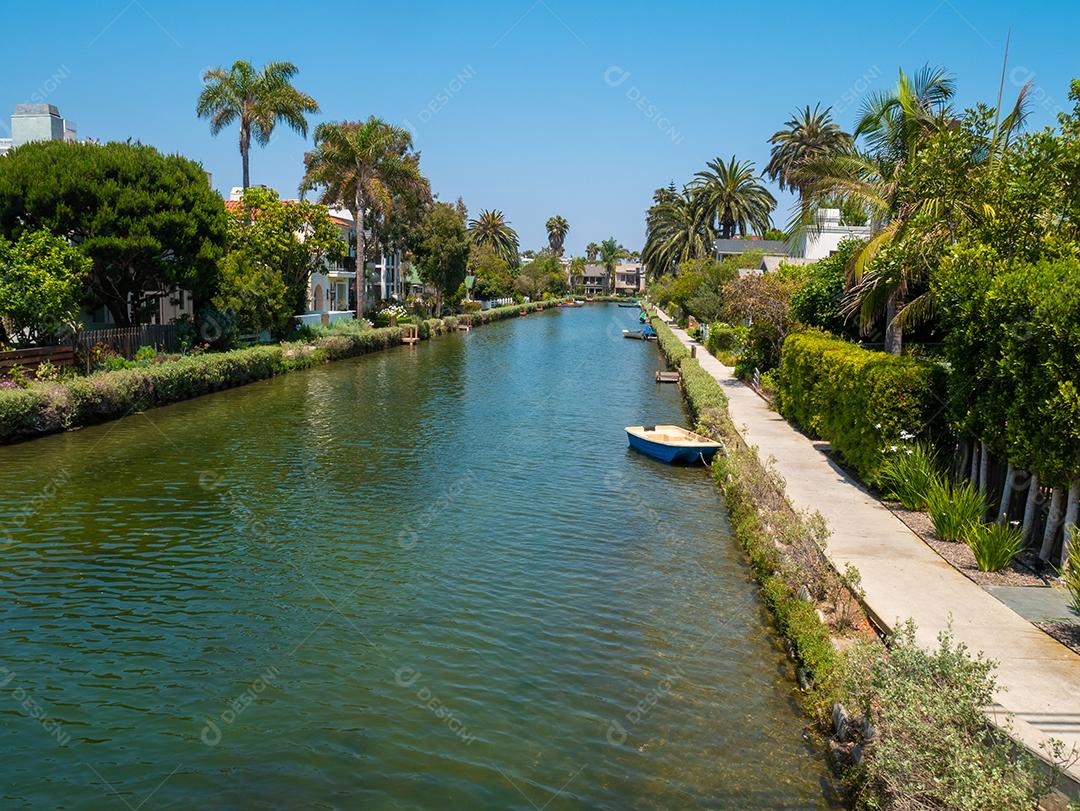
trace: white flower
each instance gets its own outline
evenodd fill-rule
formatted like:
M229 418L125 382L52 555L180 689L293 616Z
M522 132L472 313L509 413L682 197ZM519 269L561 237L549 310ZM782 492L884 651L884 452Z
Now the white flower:
M890 451L894 453L898 451L898 446L894 444L890 446Z
M880 422L875 425L876 430L877 429L881 429L882 425Z
M914 434L908 432L904 430L900 430L900 438L906 441L914 438Z
M913 455L914 452L913 449L909 448L906 450L907 455Z

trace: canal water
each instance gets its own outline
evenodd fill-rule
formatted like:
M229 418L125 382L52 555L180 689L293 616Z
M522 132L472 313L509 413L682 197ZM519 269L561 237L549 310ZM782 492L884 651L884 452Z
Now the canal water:
M820 753L807 743L790 672L728 525L721 497L704 470L662 466L627 450L624 425L686 421L677 389L652 382L661 361L655 345L620 338L637 321L634 310L596 305L548 312L263 382L83 430L0 449L0 751L0 808L571 809L814 808L824 806L827 780Z

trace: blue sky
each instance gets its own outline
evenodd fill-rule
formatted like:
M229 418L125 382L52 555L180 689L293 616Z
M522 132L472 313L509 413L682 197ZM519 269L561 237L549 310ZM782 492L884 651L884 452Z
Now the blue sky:
M80 137L135 139L202 161L223 193L240 181L235 129L213 138L192 112L204 69L238 59L294 61L301 69L296 85L317 98L323 110L314 120L378 116L413 129L425 171L440 199L464 198L470 210L501 208L518 230L524 247L541 247L546 217L558 212L570 220L569 249L579 254L587 243L613 235L629 247L639 248L644 237L643 214L654 188L673 179L680 184L716 155L767 162L767 138L797 106L833 103L842 124L850 126L862 94L892 85L898 68L942 63L957 76L961 104L996 98L1006 32L1013 28L1006 94L1030 79L1036 86L1031 126L1045 126L1066 106L1068 81L1080 73L1074 54L1080 2L1005 3L994 0L912 0L903 4L775 2L766 3L516 0L460 2L244 3L98 0L94 2L12 3L5 6L5 56L0 74L0 134L6 134L7 115L17 102L46 100L77 122ZM293 196L301 173L305 140L283 129L270 146L252 152L252 178ZM783 222L788 199L782 196L777 219Z

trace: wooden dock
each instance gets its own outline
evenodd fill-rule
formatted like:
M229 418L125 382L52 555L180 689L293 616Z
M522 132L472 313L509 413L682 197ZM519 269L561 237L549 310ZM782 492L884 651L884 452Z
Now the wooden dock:
M656 374L656 383L671 383L678 384L680 381L680 374L676 371L658 371Z

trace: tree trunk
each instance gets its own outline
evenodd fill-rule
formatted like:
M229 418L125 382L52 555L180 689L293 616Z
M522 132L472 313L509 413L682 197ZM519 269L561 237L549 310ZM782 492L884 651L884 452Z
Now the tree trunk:
M964 439L960 444L960 454L959 463L955 470L955 476L954 480L958 483L962 481L967 471L968 467L969 458L971 451L971 443Z
M1007 468L1004 484L999 504L999 509L997 519L997 523L1004 524L1007 520L1011 502L1011 497L1014 484L1014 476L1015 472L1012 463L1009 462Z
M989 449L984 441L980 443L980 456L979 473L978 490L980 494L986 494L988 487L989 463Z
M1080 478L1072 482L1069 489L1064 521L1063 540L1062 552L1059 566L1064 569L1068 560L1071 545L1075 542L1078 531L1078 518L1080 518Z
M356 267L355 278L357 295L356 306L356 320L364 318L366 284L366 267L364 221L364 210L362 196L358 188L355 197L354 221L356 228Z
M1058 529L1061 523L1063 508L1062 500L1063 488L1057 487L1053 491L1046 524L1039 556L1042 561L1047 561L1051 553Z
M981 443L977 440L972 440L972 454L970 466L970 470L968 474L968 480L973 486L977 486L977 478L979 467L979 460Z
M246 125L242 125L240 135L240 150L242 158L242 187L245 192L250 186L249 168L250 134Z
M1029 479L1028 485L1028 489L1022 526L1023 537L1025 541L1029 538L1037 518L1038 509L1037 505L1039 490L1039 477L1037 473L1032 473Z
M902 327L895 320L897 315L903 304L901 290L897 288L889 295L886 305L885 350L888 354L898 355L902 354Z

